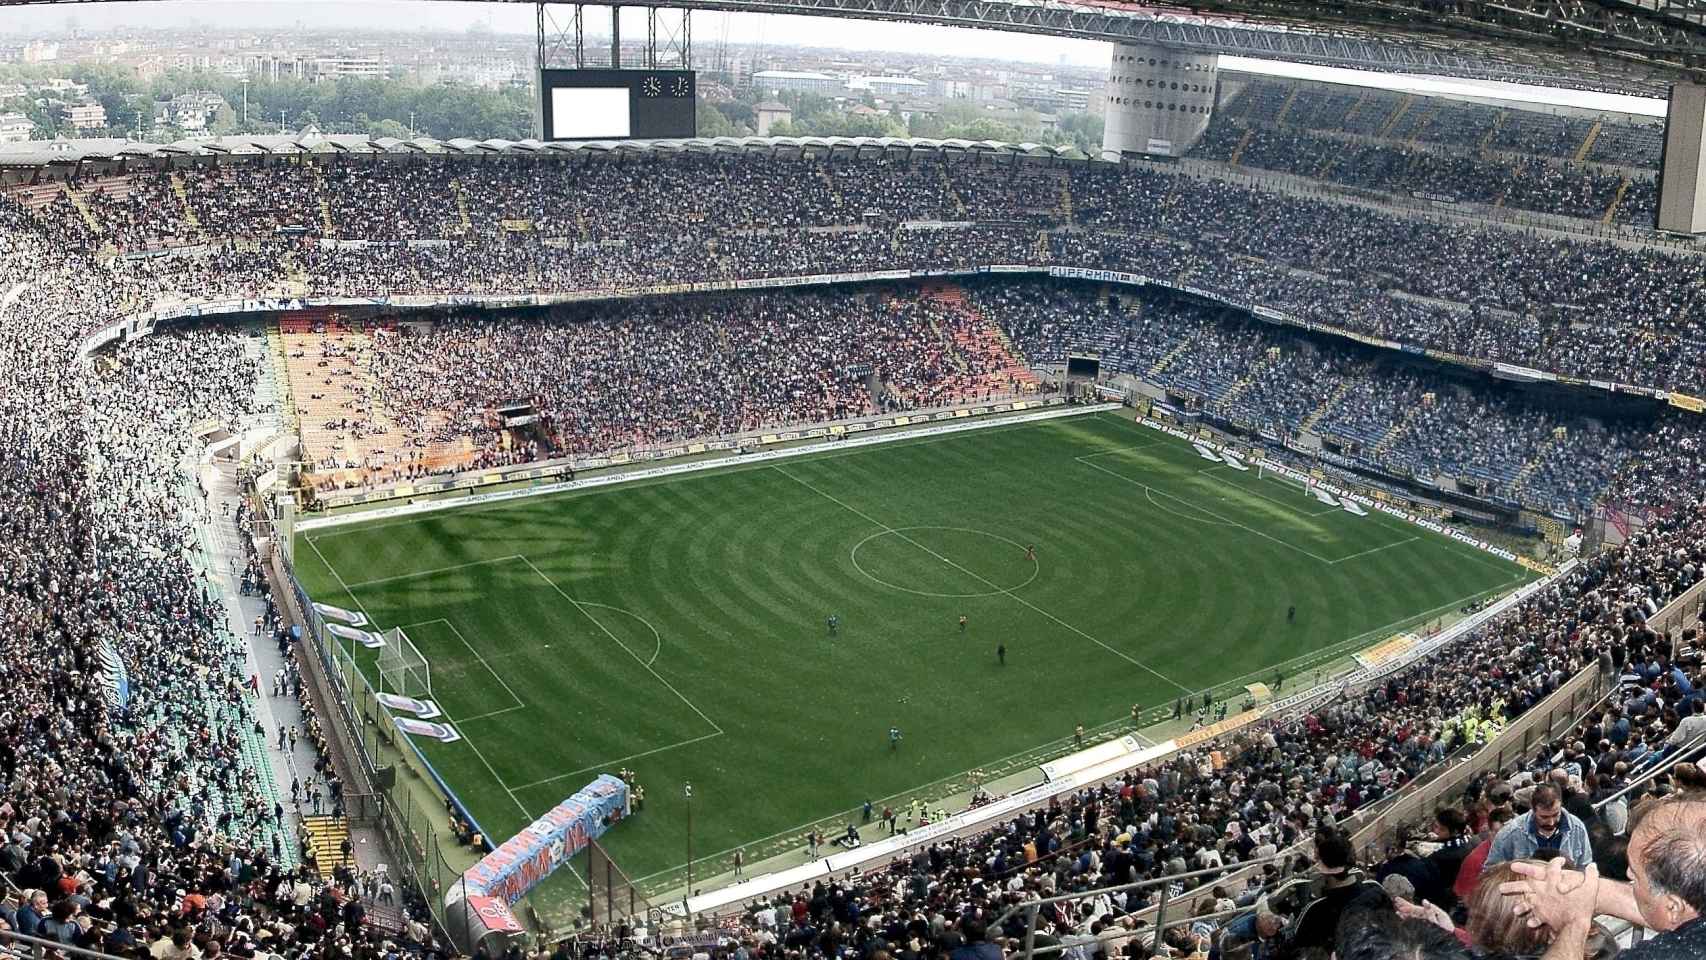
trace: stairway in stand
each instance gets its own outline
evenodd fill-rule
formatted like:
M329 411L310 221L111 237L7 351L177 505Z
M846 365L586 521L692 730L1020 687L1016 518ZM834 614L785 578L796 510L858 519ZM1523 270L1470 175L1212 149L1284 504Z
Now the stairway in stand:
M1631 178L1625 176L1621 180L1614 197L1608 206L1601 219L1602 225L1611 225L1615 219L1617 211L1632 184Z
M921 296L946 308L941 312L948 326L945 339L953 351L955 363L963 373L959 400L966 402L1017 392L1031 393L1037 390L1040 380L1014 348L1006 334L965 299L963 291L955 284L926 285ZM942 329L933 318L932 325Z
M346 818L333 815L303 815L302 822L304 843L311 854L322 878L330 878L337 867L343 864L343 846L350 836Z
M1302 421L1299 428L1300 432L1311 432L1315 426L1351 389L1352 381L1347 379L1340 383L1337 389Z
M1229 156L1228 165L1238 166L1240 162L1241 156L1251 140L1255 131L1246 129L1236 146Z
M1184 339L1151 366L1147 372L1150 377L1158 375L1164 371L1179 357L1195 345L1195 337L1191 336Z
M465 235L471 231L472 224L464 188L460 180L452 180L451 187L455 196L459 220L459 228L455 232Z
M1376 456L1384 456L1392 447L1417 417L1423 408L1421 405L1413 405L1405 413L1380 439L1376 444L1374 449Z
M1511 485L1511 497L1517 497L1526 492L1527 486L1534 473L1558 444L1558 438L1549 438L1542 441L1532 457L1524 463Z
M193 229L200 229L200 224L199 218L189 200L187 188L180 174L174 171L170 175L170 184L182 207L186 223Z
M1603 120L1595 120L1573 156L1574 162L1581 163L1586 159L1603 128Z

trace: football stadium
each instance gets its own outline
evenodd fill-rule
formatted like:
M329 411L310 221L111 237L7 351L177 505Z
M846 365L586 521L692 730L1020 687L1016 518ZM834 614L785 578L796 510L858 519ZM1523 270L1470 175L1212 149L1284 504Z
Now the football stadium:
M102 960L604 960L864 960L1706 957L1706 165L1706 18L1691 3L1330 3L688 0L665 9L505 3L0 3L0 626L1 955Z

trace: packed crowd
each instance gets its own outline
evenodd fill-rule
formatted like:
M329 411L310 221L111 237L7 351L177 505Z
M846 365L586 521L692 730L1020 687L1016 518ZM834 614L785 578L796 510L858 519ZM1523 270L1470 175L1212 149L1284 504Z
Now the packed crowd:
M401 158L251 166L238 164L80 184L80 192L142 197L136 204L89 203L88 219L64 197L37 204L30 213L66 250L131 253L167 242L192 245L188 254L115 258L91 280L103 288L91 326L155 303L275 293L354 296L437 293L586 292L650 285L891 269L966 269L995 264L1119 269L1209 291L1232 302L1259 304L1311 322L1483 361L1502 361L1573 376L1706 393L1706 261L1696 256L1403 215L1191 177L1160 167L1087 164L1028 171L1006 163L917 157L909 162L683 155L608 159Z
M19 692L0 721L0 871L30 894L0 919L15 928L128 956L389 957L421 948L422 930L384 940L360 925L347 890L296 869L281 806L263 802L239 641L191 557L199 499L182 472L191 422L248 414L255 368L230 335L213 329L149 337L87 363L75 355L85 331L163 299L253 294L269 289L358 292L565 290L821 270L1046 262L1129 268L1419 344L1561 368L1649 370L1691 385L1700 263L1604 245L1574 245L1409 221L1160 174L1083 168L1056 182L1073 200L1051 207L1046 183L959 191L954 167L823 166L787 181L809 199L793 209L756 162L698 158L587 167L610 193L568 191L546 166L495 160L478 172L446 163L204 172L89 205L95 231L66 200L32 211L0 203L0 467L0 664ZM1656 512L1645 530L1434 657L1292 720L1266 724L965 840L945 842L869 876L752 906L738 940L746 954L990 955L994 918L1024 898L1263 858L1333 829L1535 706L1577 669L1603 662L1635 678L1596 729L1502 779L1515 792L1563 771L1565 792L1605 797L1695 720L1700 667L1669 669L1642 620L1703 575L1706 516L1687 496L1698 477L1698 429L1680 415L1662 420L1640 456L1625 426L1545 411L1327 340L1296 335L1173 298L1067 301L1054 288L1013 284L974 288L967 307L810 293L758 295L735 316L713 299L499 323L466 317L387 331L375 370L391 395L467 415L523 390L552 411L566 448L592 447L613 434L651 439L724 431L789 416L933 403L1000 367L963 369L957 334L998 324L1038 363L1091 344L1114 366L1158 379L1221 417L1289 431L1319 426L1417 473L1456 471L1576 509L1604 486ZM1152 890L1082 901L1043 916L1043 936L1083 958L1127 949ZM97 249L202 238L226 229L248 241L193 255L96 262ZM327 228L433 244L328 249L290 237L323 235ZM962 207L1000 224L953 231L896 228L901 220L963 217ZM1204 912L1276 891L1277 864L1251 886L1212 893ZM1311 858L1336 877L1352 866L1331 838ZM1085 230L1040 235L1034 220L1068 210ZM679 379L654 393L624 376L638 368ZM181 186L197 216L157 220L151 205L182 211ZM285 179L274 206L240 194ZM1410 297L1365 289L1375 274ZM1207 920L1175 938L1220 935ZM788 209L812 210L812 232ZM1621 346L1636 325L1653 335Z
M486 412L503 400L527 400L542 417L557 455L597 453L896 410L933 407L1015 393L1019 385L1001 375L1013 358L975 352L960 342L989 342L974 315L932 300L867 289L862 292L788 292L624 302L613 306L560 308L527 318L469 314L427 324L401 324L375 336L374 371L382 393L399 408L452 411L452 427L483 443L493 429Z
M0 871L13 893L0 908L5 929L126 957L400 957L431 942L418 923L400 935L378 936L359 923L362 907L338 882L324 883L302 866L285 810L273 792L253 704L258 685L245 668L247 653L197 544L197 525L213 521L192 473L192 423L207 417L236 424L253 410L255 365L229 332L210 328L147 338L87 361L76 355L82 324L113 309L98 266L66 252L61 239L10 205L0 210L0 444L0 665L11 691L0 724Z
M1699 661L1670 662L1671 640L1647 629L1646 618L1701 578L1706 566L1706 503L1693 501L1612 553L1603 554L1419 663L1282 719L1266 721L1106 784L1084 788L980 835L937 842L867 874L750 900L724 951L737 956L838 956L848 949L865 956L999 957L1025 937L1025 900L1086 894L1042 909L1034 943L1077 957L1195 956L1259 943L1256 957L1322 957L1335 946L1341 913L1353 902L1394 913L1395 891L1407 916L1439 911L1482 956L1499 956L1519 933L1533 937L1508 955L1532 954L1544 934L1488 922L1485 878L1513 879L1501 864L1561 850L1579 868L1598 861L1606 876L1621 878L1628 856L1631 805L1643 795L1674 789L1666 778L1616 797L1653 765L1706 737L1706 676ZM1622 688L1570 735L1473 784L1459 803L1402 835L1390 858L1361 858L1347 838L1392 793L1472 751L1587 668ZM1169 929L1158 946L1137 913L1156 904L1164 888L1178 910L1203 919ZM1188 889L1170 874L1251 863L1247 878ZM1300 869L1324 878L1302 895L1285 880ZM1360 883L1359 858L1371 879L1401 876L1383 886ZM1108 893L1093 890L1144 881L1153 885ZM1226 911L1258 908L1222 928Z
M1313 131L1255 126L1218 115L1191 154L1207 159L1308 177L1368 190L1447 203L1469 203L1534 211L1589 220L1652 227L1657 201L1657 181L1651 174L1613 174L1567 161L1496 154L1483 156L1441 152L1435 147L1417 147L1405 141L1350 140Z
M1581 160L1636 169L1657 170L1661 161L1663 124L1609 116L1597 118L1500 107L1468 100L1426 96L1313 81L1298 81L1243 75L1242 84L1221 111L1245 123L1294 127L1298 129L1464 148L1477 148L1557 159Z
M1027 281L990 281L970 287L969 302L1007 331L1020 351L1033 363L1062 363L1071 352L1097 352L1106 371L1133 374L1167 389L1182 406L1284 443L1306 431L1321 438L1335 450L1381 472L1431 482L1448 479L1459 489L1565 516L1584 518L1616 483L1619 501L1633 504L1655 484L1642 476L1662 469L1668 479L1687 470L1702 433L1695 417L1646 415L1612 419L1562 412L1482 378L1451 377L1436 363L1398 360L1393 353L1254 320L1240 313L1154 292L1104 297L1091 288ZM1650 447L1663 455L1641 456Z

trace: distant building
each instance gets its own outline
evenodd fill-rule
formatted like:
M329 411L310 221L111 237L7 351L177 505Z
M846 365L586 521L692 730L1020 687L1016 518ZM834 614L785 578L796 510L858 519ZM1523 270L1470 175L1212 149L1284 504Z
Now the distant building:
M154 124L158 127L174 127L189 132L202 132L218 120L220 112L231 108L220 94L205 91L194 91L177 96L168 101L157 101L154 105Z
M0 101L8 100L22 97L27 94L27 90L22 84L12 83L0 83Z
M65 78L51 78L35 86L36 90L64 97L80 98L87 95L89 89L87 85Z
M311 82L317 82L347 78L369 78L380 79L385 77L386 71L383 62L376 58L356 58L322 57L308 61L306 75Z
M799 71L766 70L753 74L753 86L757 89L768 92L793 91L820 93L832 93L842 89L843 85L840 80L823 73Z
M928 102L915 101L901 104L898 108L899 116L904 124L910 125L914 116L935 117L940 111L936 105Z
M895 98L922 95L928 92L929 84L924 81L902 76L867 76L857 78L849 83L849 87L855 89L868 89L878 96Z
M0 113L0 143L10 143L21 142L29 140L35 128L35 123L21 113Z
M153 79L161 75L166 71L167 66L162 56L150 55L137 60L131 65L137 80L145 82Z
M771 135L772 128L778 124L791 122L791 109L786 105L776 101L764 101L757 104L754 108L756 117L757 135L762 137Z
M1091 92L1086 90L1055 89L1053 93L1053 104L1066 112L1088 112L1090 108Z
M107 126L107 117L104 107L98 102L89 101L67 104L61 108L64 120L75 129L82 130L100 128Z
M35 64L58 61L60 46L57 42L53 42L37 40L24 45L20 58L24 64Z

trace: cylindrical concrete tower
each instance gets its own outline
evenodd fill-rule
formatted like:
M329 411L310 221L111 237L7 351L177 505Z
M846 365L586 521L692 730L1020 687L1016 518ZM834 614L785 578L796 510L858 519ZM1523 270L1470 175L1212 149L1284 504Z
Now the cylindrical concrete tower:
M1106 109L1103 146L1104 156L1144 154L1182 156L1203 133L1209 121L1215 98L1218 55L1184 53L1153 45L1115 43L1105 94Z

